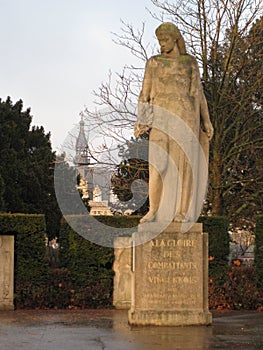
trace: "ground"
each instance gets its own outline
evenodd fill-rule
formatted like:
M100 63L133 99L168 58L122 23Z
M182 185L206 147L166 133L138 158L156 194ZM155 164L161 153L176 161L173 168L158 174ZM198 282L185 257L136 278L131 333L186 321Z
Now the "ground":
M37 310L18 310L13 312L0 311L0 350L57 350L186 350L263 350L263 312L222 311L214 313L212 326L206 327L202 326L198 327L130 327L127 323L127 311L119 310L70 310L66 311L52 310L47 311Z

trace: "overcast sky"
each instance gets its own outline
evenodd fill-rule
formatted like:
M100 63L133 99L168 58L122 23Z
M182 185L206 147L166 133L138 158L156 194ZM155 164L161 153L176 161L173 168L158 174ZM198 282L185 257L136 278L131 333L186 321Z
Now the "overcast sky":
M87 106L91 108L94 98L92 91L97 90L101 82L107 80L109 70L120 71L124 65L132 62L132 57L127 50L114 44L112 32L120 32L120 18L139 27L144 20L146 24L146 37L154 42L154 31L158 23L152 19L145 8L151 8L151 0L135 0L131 1L113 0L0 0L0 35L1 39L0 70L0 98L4 100L9 95L14 103L19 99L23 100L25 109L30 107L33 118L32 125L43 125L46 132L51 131L52 146L55 150L63 143L67 133L80 121L79 113Z

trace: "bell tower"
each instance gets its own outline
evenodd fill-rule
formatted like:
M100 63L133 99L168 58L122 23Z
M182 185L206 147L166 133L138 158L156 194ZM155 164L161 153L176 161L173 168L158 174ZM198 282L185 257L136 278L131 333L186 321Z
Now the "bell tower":
M85 124L83 118L81 114L81 119L79 123L79 133L76 141L74 163L77 169L77 171L80 176L82 180L82 184L84 181L86 184L89 199L93 200L94 180L93 182L94 169L90 164L89 150L88 143L85 133Z

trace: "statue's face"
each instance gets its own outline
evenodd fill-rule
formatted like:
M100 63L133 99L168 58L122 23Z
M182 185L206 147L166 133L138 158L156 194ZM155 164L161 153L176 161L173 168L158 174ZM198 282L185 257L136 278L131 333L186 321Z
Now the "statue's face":
M172 35L166 34L161 34L163 35L159 35L158 39L161 50L161 53L167 53L171 52L174 48L175 44L175 40Z

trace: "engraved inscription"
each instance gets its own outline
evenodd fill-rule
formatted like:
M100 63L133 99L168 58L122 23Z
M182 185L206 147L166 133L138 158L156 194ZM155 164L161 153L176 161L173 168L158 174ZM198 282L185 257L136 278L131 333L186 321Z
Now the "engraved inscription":
M152 276L154 277L149 276L148 279L149 282L155 284L169 284L173 283L180 284L193 284L197 283L197 278L190 276L176 276L170 277Z
M162 269L169 270L196 270L197 268L196 264L192 262L187 262L163 261L156 261L152 262L149 262L147 265L148 269L159 269L164 270ZM163 256L166 257L166 255Z
M194 240L190 240L178 239L179 240L173 239L155 239L150 241L150 243L152 247L193 247L194 245Z
M173 307L185 309L191 305L196 308L196 304L197 296L201 293L198 287L200 283L199 268L198 264L194 258L194 252L198 247L198 243L193 237L187 238L179 235L171 237L163 235L151 240L148 244L148 255L146 261L144 261L144 281L146 294L143 292L144 306L165 309L169 309Z
M171 300L173 300L173 306L179 306L183 304L191 305L195 305L195 295L193 294L184 295L176 293L176 291L172 292L174 293L165 294L161 293L151 292L145 294L145 298L150 301L150 304L153 305L171 306Z

